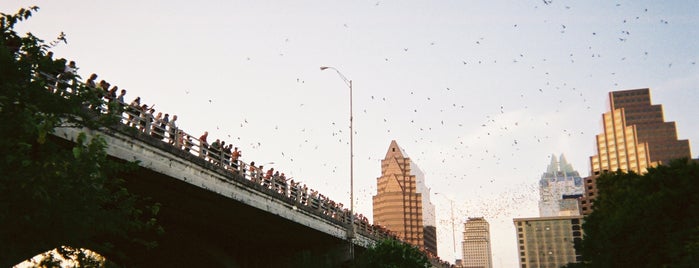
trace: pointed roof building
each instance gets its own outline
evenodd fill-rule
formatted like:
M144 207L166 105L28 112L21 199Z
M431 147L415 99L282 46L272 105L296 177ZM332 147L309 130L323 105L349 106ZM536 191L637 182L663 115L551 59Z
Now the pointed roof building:
M437 255L435 222L434 215L434 207L429 201L429 189L425 186L424 175L410 159L404 151L398 146L397 142L393 139L384 158L381 162L381 176L377 178L377 193L373 198L373 215L374 223L385 227L403 240L433 253ZM423 215L423 207L428 213Z
M567 162L562 153L559 159L555 155L551 155L551 162L548 166L545 173L541 177L539 181L539 191L540 195L539 206L539 213L541 217L577 215L579 214L578 204L576 199L570 200L566 200L565 196L581 196L584 192L583 182L578 172L574 170L571 164Z

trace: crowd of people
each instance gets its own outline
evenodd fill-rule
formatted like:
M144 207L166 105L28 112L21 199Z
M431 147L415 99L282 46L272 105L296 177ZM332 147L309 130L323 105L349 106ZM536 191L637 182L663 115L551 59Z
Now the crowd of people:
M255 162L246 163L241 160L242 152L239 148L218 139L210 143L207 130L198 139L177 128L177 114L170 117L169 113L156 112L154 105L143 104L139 96L128 104L124 100L127 91L104 80L97 81L98 75L93 73L84 84L102 99L100 110L104 112L119 115L121 124L138 130L143 133L201 158L215 165L255 184L282 198L286 198L297 204L346 224L354 221L355 230L382 238L400 239L394 233L382 226L370 224L368 220L364 215L355 213L353 218L350 211L341 203L336 202L324 195L302 183L286 176L273 168L265 169L263 165L256 166ZM50 91L58 92L57 88L61 88L60 83L68 84L71 79L77 76L77 68L73 60L66 65L64 72L51 75L56 78L56 83L49 86ZM73 88L77 85L62 86L63 90ZM439 258L423 250L430 258Z

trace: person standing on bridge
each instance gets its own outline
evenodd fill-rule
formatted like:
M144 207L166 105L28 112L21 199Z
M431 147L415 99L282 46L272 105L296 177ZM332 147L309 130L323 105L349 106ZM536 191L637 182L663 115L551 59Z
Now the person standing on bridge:
M117 97L116 100L120 107L123 107L125 104L124 98L126 93L126 91L125 89L121 89L120 93Z
M234 151L231 154L231 164L233 168L233 169L238 170L238 160L241 155L242 152L238 150L238 147L234 147Z
M205 131L203 135L199 137L199 145L200 149L199 151L200 155L199 156L205 159L206 159L208 148L207 138L208 136L208 131Z
M209 158L214 164L218 165L220 160L221 147L221 143L220 139L216 139L210 146L209 149Z
M251 181L256 182L257 182L256 178L255 169L255 162L253 161L251 161L248 168L249 173L249 177Z
M86 82L87 86L91 88L96 88L96 82L95 80L97 79L98 75L94 73L92 73Z
M141 108L140 119L139 117L140 123L141 131L147 134L150 134L151 123L153 120L153 114L155 111L151 106L150 110L147 105L143 104Z
M163 133L160 128L160 126L162 122L162 116L163 116L162 112L158 112L156 116L152 119L151 130L151 136L156 138L158 139L162 139L162 133Z
M160 124L158 129L159 135L161 140L165 138L165 134L166 128L169 123L170 119L169 118L169 114L167 113L165 113L161 121L160 119Z
M141 109L141 105L140 101L141 101L140 97L136 97L130 104L127 110L129 125L129 126L134 127L134 128L138 126L138 120L140 113Z
M232 152L231 150L232 146L231 144L225 145L225 141L222 141L221 144L222 149L222 153L221 155L224 168L229 169L230 169L230 161Z
M176 134L177 133L178 133L176 124L177 116L178 115L173 115L172 119L167 123L168 132L169 138L169 143L173 145L175 145L182 146L183 144L179 139ZM175 143L178 142L178 144Z

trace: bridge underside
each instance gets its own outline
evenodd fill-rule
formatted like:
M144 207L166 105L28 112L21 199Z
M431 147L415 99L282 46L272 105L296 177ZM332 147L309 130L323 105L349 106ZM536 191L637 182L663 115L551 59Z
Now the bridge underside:
M165 229L165 233L159 239L159 245L155 249L145 252L126 252L136 266L205 267L338 267L347 259L348 243L324 233L219 195L198 187L143 168L126 176L128 190L142 196L147 196L162 204L158 218L159 224ZM359 246L354 250L362 250Z

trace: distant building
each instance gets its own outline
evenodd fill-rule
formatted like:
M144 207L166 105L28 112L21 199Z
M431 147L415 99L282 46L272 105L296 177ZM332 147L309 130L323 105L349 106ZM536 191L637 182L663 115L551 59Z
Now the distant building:
M597 173L584 178L584 183L585 191L584 195L580 199L579 203L580 209L582 215L589 215L592 211L592 204L596 198L598 193L597 186L596 182L599 177L599 173Z
M649 88L639 89L609 92L610 111L603 114L603 133L596 136L597 155L590 157L591 175L585 179L585 194L580 203L584 215L592 212L591 207L597 193L596 178L603 172L620 170L628 172L645 173L647 168L661 164L667 164L670 160L685 157L690 159L691 153L688 140L678 140L675 122L665 122L662 105L652 105Z
M609 93L610 106L611 110L620 109L624 110L624 118L628 126L635 126L639 142L648 144L650 158L650 162L657 162L660 164L668 164L670 160L691 157L690 145L688 140L678 140L678 137L675 122L665 122L662 105L651 103L650 89L645 88L641 89L614 91Z
M561 209L558 216L572 216L583 215L581 209L580 205L580 201L584 196L583 192L579 194L563 195L560 204Z
M435 205L431 203L430 196L430 188L427 187L424 173L419 168L415 163L411 161L412 166L411 171L415 176L416 180L416 191L421 194L422 199L423 219L423 226L424 244L425 250L431 253L435 256L438 256L437 244L436 221L436 210Z
M385 227L407 242L417 246L437 255L435 206L429 202L429 190L425 183L424 174L417 166L397 144L394 139L390 145L385 157L381 162L381 177L377 178L377 193L373 198L373 213L374 223Z
M568 163L563 154L557 161L556 155L551 155L551 162L547 168L546 172L541 177L539 184L539 191L540 195L539 206L539 216L544 217L571 215L579 215L578 203L577 198L571 201L570 199L564 200L563 196L582 196L584 190L583 181L578 172L573 169L572 165Z
M489 224L482 216L477 218L468 218L468 220L464 226L464 238L462 243L463 257L461 267L470 268L492 268L492 259L490 237Z
M521 268L558 268L569 263L581 262L581 255L575 250L574 245L575 241L581 240L583 235L582 228L583 216L558 216L556 217L524 218L517 218L513 220L516 230L518 245L519 264Z
M593 174L598 174L602 172L620 170L627 171L633 171L637 173L644 173L651 165L649 153L648 144L640 141L637 136L636 127L632 125L627 125L624 116L624 109L614 109L603 114L603 133L596 135L597 155L590 157L591 170Z

